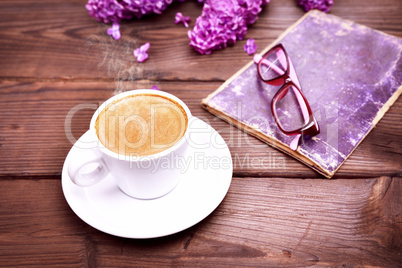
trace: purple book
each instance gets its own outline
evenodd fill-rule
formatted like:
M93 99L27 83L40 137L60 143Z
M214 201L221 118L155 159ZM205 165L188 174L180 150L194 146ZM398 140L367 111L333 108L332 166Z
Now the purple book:
M295 68L304 93L320 126L321 133L311 138L303 138L295 152L289 147L294 136L287 136L279 130L270 110L271 101L278 88L262 82L258 77L256 64L251 61L215 91L202 101L203 108L250 134L287 153L330 179L347 158L377 123L402 92L402 39L384 33L335 16L314 10L309 12L280 36L273 44L265 49L262 54L278 43L283 44Z

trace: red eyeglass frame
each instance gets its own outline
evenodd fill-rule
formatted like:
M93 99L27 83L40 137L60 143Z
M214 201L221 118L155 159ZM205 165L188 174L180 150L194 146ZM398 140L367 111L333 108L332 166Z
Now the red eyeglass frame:
M277 44L264 54L259 61L257 66L258 74L261 80L266 83L272 85L281 87L276 93L273 98L271 104L271 110L275 120L279 128L284 134L289 135L305 135L314 136L320 133L320 129L318 123L315 118L312 111L310 106L305 96L299 87L292 81L295 81L299 84L294 67L285 49L282 44ZM294 130L288 131L283 128L281 124L275 109L277 102L283 98L292 87L297 90L295 91L300 107L303 107L304 103L305 110L302 108L302 114L306 122L304 124L301 128ZM268 80L263 78L263 76L261 73L261 65L265 64L264 59L273 52L277 51L280 50L284 53L286 61L286 68L285 72L277 77ZM294 76L292 80L290 73L290 68L293 68L292 72ZM300 103L302 99L303 103Z

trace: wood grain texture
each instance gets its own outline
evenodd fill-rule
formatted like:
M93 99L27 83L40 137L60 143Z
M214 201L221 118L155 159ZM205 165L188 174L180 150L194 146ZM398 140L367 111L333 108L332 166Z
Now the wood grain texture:
M153 267L157 266L223 267L255 266L266 267L305 267L309 266L324 267L398 267L402 260L401 233L402 225L400 219L402 182L399 178L382 177L352 180L333 180L266 178L234 178L228 194L221 205L202 222L187 230L167 237L147 240L134 240L115 237L100 232L85 224L71 211L63 197L60 181L44 179L38 180L0 180L0 266L8 267L22 265L88 267Z
M113 82L21 82L7 81L0 83L0 113L2 117L0 124L0 162L0 176L15 176L60 175L64 160L74 141L88 130L91 117L97 107L108 98L120 91L113 88L118 84L125 90L144 88L150 88L155 83L163 90L178 96L188 105L194 115L202 119L216 129L222 136L228 145L233 159L235 176L252 176L313 177L324 178L296 160L248 135L207 112L200 107L201 99L207 95L210 89L216 87L219 83L192 82L191 84L180 82L163 83L143 80L134 83L117 81ZM397 176L401 176L402 166L402 156L401 152L402 144L402 99L396 103L368 136L337 173L337 177ZM382 158L377 158L380 152Z
M153 80L216 81L225 81L252 58L242 50L246 40L237 41L236 45L203 57L188 46L187 28L174 24L174 15L179 11L194 18L190 26L194 26L195 18L201 14L202 7L191 1L173 4L160 16L150 16L121 23L122 38L117 41L106 35L107 25L99 23L88 15L84 7L86 0L57 2L49 1L0 1L0 56L2 60L0 67L0 77L7 78L100 79L114 79L118 77L128 80L148 79ZM363 10L360 1L337 1L331 13L402 38L401 25L402 2L398 1L382 1L378 3L372 3ZM256 23L249 28L246 38L255 38L260 50L268 45L305 13L293 0L286 1L273 1L265 7ZM133 49L146 42L150 42L149 58L144 64L137 63L132 55Z

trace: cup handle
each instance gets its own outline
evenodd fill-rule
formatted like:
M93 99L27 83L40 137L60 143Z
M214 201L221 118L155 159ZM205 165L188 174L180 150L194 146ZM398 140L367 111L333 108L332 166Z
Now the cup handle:
M68 174L73 183L79 186L85 187L94 185L101 181L108 175L109 171L104 161L101 157L99 153L97 148L89 148L85 149L79 149L80 158L86 160L78 162L76 158L72 158L68 166Z

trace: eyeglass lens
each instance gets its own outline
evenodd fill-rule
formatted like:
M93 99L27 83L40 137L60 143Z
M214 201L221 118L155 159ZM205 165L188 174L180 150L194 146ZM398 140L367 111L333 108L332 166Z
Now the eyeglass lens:
M306 105L303 99L299 90L293 85L290 85L285 87L279 92L273 107L276 113L276 118L277 122L282 128L284 131L291 132L301 128L307 124L309 120L309 116Z
M272 50L264 56L259 67L260 67L260 74L262 79L265 80L271 80L283 75L286 71L288 67L288 63L286 57L286 56L283 50L279 48L277 48Z

